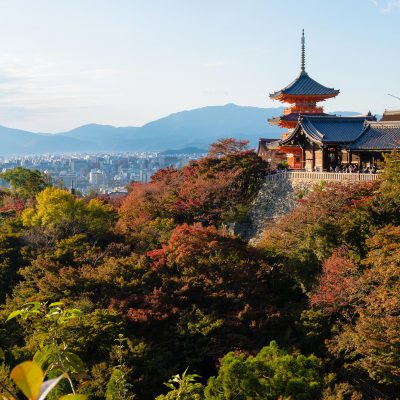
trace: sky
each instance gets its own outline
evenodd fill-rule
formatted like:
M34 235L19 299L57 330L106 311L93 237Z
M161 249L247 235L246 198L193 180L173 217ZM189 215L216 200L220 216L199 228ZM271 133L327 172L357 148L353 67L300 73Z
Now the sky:
M300 38L303 27L306 35L306 69L310 76L326 86L342 90L338 98L324 102L327 111L352 111L382 113L386 109L400 108L400 101L387 94L400 95L400 0L80 0L0 0L0 125L39 132L62 132L87 123L108 124L118 126L138 126L171 113L205 106L232 103L249 106L274 107L280 104L268 99L268 94L284 87L296 77L300 69Z

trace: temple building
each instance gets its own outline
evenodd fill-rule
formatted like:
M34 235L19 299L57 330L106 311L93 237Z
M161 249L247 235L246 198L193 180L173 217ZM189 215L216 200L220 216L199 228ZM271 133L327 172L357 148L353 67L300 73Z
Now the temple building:
M277 92L270 94L271 98L291 105L284 109L284 115L267 120L271 124L275 124L287 129L282 135L281 139L260 139L258 151L259 155L273 166L284 165L291 169L314 171L332 171L343 165L357 164L358 167L370 166L383 159L384 153L400 146L400 111L385 111L383 118L379 122L370 114L348 117L337 116L324 113L323 107L316 104L337 96L340 92L336 89L325 87L311 78L305 70L305 39L303 30L301 41L301 71L297 78L289 85Z

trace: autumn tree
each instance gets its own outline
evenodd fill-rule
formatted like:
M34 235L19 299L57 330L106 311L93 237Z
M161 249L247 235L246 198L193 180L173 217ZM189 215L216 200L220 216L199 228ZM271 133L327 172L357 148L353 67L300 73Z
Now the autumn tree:
M394 150L385 156L385 162L384 164L382 184L374 200L373 209L376 214L376 217L382 225L387 223L400 224L400 150Z
M364 262L365 270L357 281L354 290L358 292L359 300L354 311L355 318L344 324L342 332L331 342L330 349L335 354L344 353L348 359L366 371L373 380L400 388L400 350L399 346L400 318L399 314L400 306L399 275L400 259L400 227L389 226L381 229L367 241L370 251Z
M349 249L351 256L357 259L363 256L365 238L371 233L372 217L368 209L369 204L376 188L375 184L367 183L345 185L338 183L331 183L314 187L311 193L305 198L300 200L298 206L293 210L279 219L275 225L267 227L262 234L258 244L259 248L265 251L268 256L275 258L277 264L285 271L296 279L298 283L305 291L309 291L321 271L322 264L338 247L345 246Z
M132 237L133 241L142 241L142 228L149 233L151 239L153 229L149 225L151 220L172 221L176 224L199 222L212 225L244 218L252 202L263 182L264 177L267 172L267 166L254 152L246 149L246 143L228 139L219 142L211 146L211 152L207 157L190 163L181 169L177 170L170 168L158 171L147 184L132 184L130 193L120 208L120 219L118 223L119 231ZM155 232L156 239L159 234ZM165 236L161 231L161 236Z
M232 138L224 138L226 139L221 139L214 143L210 145L208 153L208 157L215 158L224 157L224 156L237 154L242 152L248 150L248 146L249 140L239 140Z
M110 232L113 227L115 219L115 213L113 207L104 203L97 199L92 199L86 204L82 198L77 198L67 191L53 187L49 187L36 195L36 204L29 208L25 209L22 215L22 222L25 227L30 228L44 228L54 233L57 231L61 234L65 236L86 232L96 238L100 238Z
M361 273L354 261L350 259L346 250L342 248L336 250L329 259L326 260L323 264L322 274L318 280L315 291L311 294L310 301L311 305L321 309L328 315L333 313L342 312L348 307L356 304L359 294L359 288L357 287L358 279Z

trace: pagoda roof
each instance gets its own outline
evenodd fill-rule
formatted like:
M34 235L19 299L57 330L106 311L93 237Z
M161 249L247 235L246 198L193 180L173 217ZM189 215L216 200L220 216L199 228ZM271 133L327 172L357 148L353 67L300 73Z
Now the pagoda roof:
M349 149L354 150L390 150L400 148L400 121L396 121L384 122L381 121L377 122L369 122L361 133L352 144L349 145Z
M296 127L290 135L280 142L284 144L291 142L293 138L301 132L302 132L313 142L320 144L334 143L339 144L351 143L359 137L367 121L376 121L374 116L367 115L365 116L344 117L336 116L324 116L320 117L314 116L305 116L301 117Z
M268 122L272 124L277 123L281 121L290 121L290 122L299 120L300 117L309 115L310 116L329 116L332 114L320 113L292 113L288 114L268 119Z
M307 96L330 97L334 97L338 95L340 91L335 89L326 87L311 78L305 70L302 70L298 76L294 81L284 88L276 92L270 94L270 98L277 99L285 97L300 96Z

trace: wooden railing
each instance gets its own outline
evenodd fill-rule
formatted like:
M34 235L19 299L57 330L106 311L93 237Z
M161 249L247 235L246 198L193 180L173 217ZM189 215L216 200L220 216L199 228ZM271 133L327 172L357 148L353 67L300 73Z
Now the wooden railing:
M357 173L347 173L325 172L316 172L294 171L286 171L284 172L279 172L271 175L267 175L266 179L270 181L281 180L293 180L316 181L375 181L379 179L379 174Z

